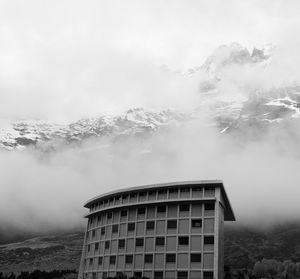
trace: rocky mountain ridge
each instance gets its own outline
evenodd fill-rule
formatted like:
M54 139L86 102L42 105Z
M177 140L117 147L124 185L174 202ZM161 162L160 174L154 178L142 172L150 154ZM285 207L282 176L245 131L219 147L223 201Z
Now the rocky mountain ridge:
M261 134L270 127L284 125L289 121L298 121L300 116L300 83L288 84L267 89L261 88L249 89L242 85L236 84L240 79L229 80L237 93L233 94L224 91L223 83L228 81L228 69L239 66L238 71L243 71L245 66L250 67L253 71L267 68L272 61L272 53L276 47L269 45L259 48L254 48L251 53L247 48L235 43L228 46L222 45L210 56L206 60L202 66L191 70L187 73L195 79L199 73L203 76L199 83L200 102L193 107L189 112L171 109L151 110L144 108L136 108L128 110L120 115L103 115L98 117L81 119L75 122L64 125L37 120L33 121L20 121L13 123L7 128L0 127L0 149L10 150L23 149L29 146L39 147L46 144L54 148L59 144L65 145L83 142L88 139L108 137L114 140L126 136L150 136L164 127L181 127L189 121L198 117L199 113L206 111L210 120L208 125L214 125L221 134L238 133L242 135L252 131L257 134Z

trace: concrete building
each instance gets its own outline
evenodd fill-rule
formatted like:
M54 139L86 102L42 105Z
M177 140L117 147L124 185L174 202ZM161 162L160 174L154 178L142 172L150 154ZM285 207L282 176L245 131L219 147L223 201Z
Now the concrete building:
M119 190L98 196L86 202L85 207L89 209L89 213L85 216L88 220L79 272L79 279L85 278L90 279L100 279L114 276L119 273L124 273L129 277L134 275L147 277L153 279L223 279L224 260L223 249L224 245L223 240L224 221L234 221L235 217L222 182L218 180L211 180L207 181L195 181L168 183L142 186Z

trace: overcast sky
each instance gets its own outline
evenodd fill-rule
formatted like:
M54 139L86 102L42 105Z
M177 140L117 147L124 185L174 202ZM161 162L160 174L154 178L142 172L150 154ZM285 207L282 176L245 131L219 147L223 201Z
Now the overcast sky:
M36 118L59 122L75 121L83 117L96 116L107 113L118 113L126 109L139 106L149 108L188 108L197 106L199 80L163 71L161 65L167 65L169 69L185 71L190 68L200 66L218 45L238 42L250 49L270 42L281 49L274 58L275 63L267 70L261 69L242 72L240 67L228 72L229 82L220 83L220 94L240 93L238 89L282 84L294 74L299 82L300 46L300 1L262 0L214 0L178 1L174 0L128 1L78 1L2 0L0 4L0 128L12 120ZM106 142L87 142L79 149L66 148L60 152L45 155L33 150L5 152L0 151L0 223L13 225L23 229L34 230L82 225L82 205L85 200L112 188L167 181L197 179L223 179L238 216L242 222L256 224L263 219L274 220L299 217L299 194L300 136L297 122L268 133L259 141L244 143L233 137L220 137L219 131L208 125L205 117L180 130L172 131L168 134L162 132L144 142L139 141L125 142L117 147ZM139 152L146 147L152 151L141 156ZM233 87L232 80L239 86Z
M5 1L0 1L0 117L2 121L23 118L39 118L60 121L76 120L81 117L98 115L103 112L115 112L134 106L164 106L168 99L158 100L167 85L159 78L158 70L161 65L167 65L172 69L184 69L201 65L206 57L219 45L237 42L248 47L269 43L277 44L282 43L288 38L295 38L299 33L299 1L268 0L246 1L235 0L185 1L172 0L168 1L113 1L38 1Z

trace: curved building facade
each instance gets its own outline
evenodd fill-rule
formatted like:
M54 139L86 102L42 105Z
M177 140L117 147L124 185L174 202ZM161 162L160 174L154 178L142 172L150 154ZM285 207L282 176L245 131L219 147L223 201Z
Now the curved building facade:
M84 206L90 210L86 216L88 220L79 272L79 279L99 279L116 276L119 272L126 274L128 278L132 276L143 276L154 279L223 279L224 260L223 251L223 239L224 221L234 221L235 217L222 182L218 180L211 180L207 181L195 181L168 183L142 186L118 190L96 197L86 202Z

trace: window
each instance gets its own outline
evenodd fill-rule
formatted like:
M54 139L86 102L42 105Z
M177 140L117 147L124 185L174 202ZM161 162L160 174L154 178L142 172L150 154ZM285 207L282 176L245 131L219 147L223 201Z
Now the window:
M186 193L190 191L190 189L188 188L181 188L180 191L182 193Z
M101 216L98 216L97 219L98 222L102 221L101 220Z
M213 279L213 272L209 271L204 271L203 274L203 279Z
M156 237L156 245L159 246L164 246L165 244L165 237Z
M104 235L105 233L105 227L102 227L101 230L101 235Z
M177 275L177 279L188 279L188 272L184 271L178 271Z
M134 272L134 278L141 278L142 276L142 272L138 271L139 272Z
M118 246L120 248L124 248L125 246L125 239L119 239Z
M149 194L149 196L153 196L152 197L156 195L156 192L154 191L150 191Z
M116 256L110 256L109 263L111 264L115 264L116 262Z
M170 190L169 188L169 193L177 193L178 191L178 189L174 188L176 189L172 188Z
M125 200L128 198L128 194L127 196L126 194L122 196L122 199Z
M126 217L127 215L127 210L122 210L121 213L121 217Z
M153 221L147 221L146 225L146 229L149 230L153 230L155 226L155 222Z
M160 191L159 189L158 194L166 194L167 192L167 190L165 189L161 190Z
M166 206L157 206L157 212L163 212L161 213L166 212Z
M204 244L214 244L214 236L205 236L204 239Z
M95 230L93 230L92 233L92 237L95 237Z
M192 191L195 192L201 192L202 190L202 188L200 187L199 187L192 188Z
M188 245L189 243L189 237L179 237L178 239L179 245Z
M116 224L112 226L112 233L117 233L118 231L118 224L117 226Z
M195 254L191 254L191 262L201 262L201 253L193 253Z
M87 245L87 249L89 253L90 250L90 245L91 244Z
M99 248L99 243L95 243L95 250L97 251Z
M180 207L180 211L189 211L189 204L181 204Z
M102 278L105 279L107 278L108 274L107 272L103 272Z
M107 219L111 219L112 217L112 212L108 212L107 215Z
M133 255L126 255L125 258L125 263L128 264L133 263Z
M105 249L109 249L110 243L109 241L105 241Z
M138 214L145 214L145 209L143 206L142 208L138 208L138 211L137 209Z
M168 220L167 224L167 228L170 229L176 229L177 227L177 220Z
M98 257L98 265L102 265L103 262L103 258L102 257Z
M176 261L176 254L166 254L166 262L169 263L175 263Z
M137 196L137 194L136 193L132 193L131 195L130 193L130 198L136 198Z
M146 263L153 263L153 254L145 254L144 261Z
M154 274L154 279L163 279L163 272L161 271L155 271Z
M215 207L214 203L206 203L204 206L205 210L214 210L215 208Z
M140 192L139 196L142 197L146 196L147 193L145 192Z
M202 219L193 219L192 222L192 228L201 228L202 226Z
M136 241L136 245L137 247L144 246L144 238L137 238Z
M93 260L92 257L89 261L89 265L93 265Z
M135 223L128 223L128 231L134 231L135 229Z

